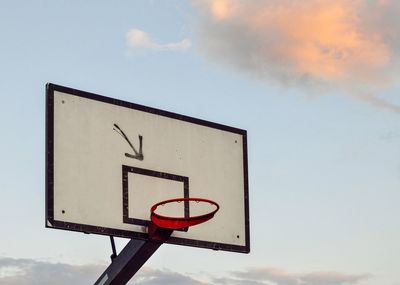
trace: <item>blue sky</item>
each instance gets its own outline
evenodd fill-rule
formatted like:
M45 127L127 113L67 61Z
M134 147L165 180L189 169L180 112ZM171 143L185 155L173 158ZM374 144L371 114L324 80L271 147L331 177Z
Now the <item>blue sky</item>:
M0 284L53 284L51 272L56 272L66 284L87 284L95 280L108 264L111 251L108 237L44 229L45 84L49 82L237 127L248 130L251 228L251 253L247 255L165 245L152 257L132 284L323 284L400 285L400 207L400 142L398 69L400 44L398 19L393 13L399 4L389 1L356 1L346 5L346 1L339 1L332 7L324 1L303 1L294 14L289 1L255 1L245 5L243 1L118 1L0 1L0 94L2 101L0 115L1 138L0 190L1 240L0 255ZM311 11L315 17L298 17L295 26L288 20ZM120 250L127 241L120 239L117 246ZM309 47L320 46L321 53ZM309 19L322 19L314 23Z

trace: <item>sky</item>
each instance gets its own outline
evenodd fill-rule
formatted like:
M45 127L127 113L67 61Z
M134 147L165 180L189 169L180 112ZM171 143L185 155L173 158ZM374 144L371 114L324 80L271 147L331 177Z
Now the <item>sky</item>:
M399 81L400 37L399 2L387 0L321 1L260 0L120 1L2 0L0 4L0 125L1 131L0 198L0 285L56 284L83 284L92 284L109 264L111 249L108 237L49 229L45 229L45 84L49 82L245 129L248 133L251 253L242 254L170 245L163 245L128 284L145 285L157 284L346 285L400 285L400 147L400 112ZM117 247L120 251L128 240L117 239Z

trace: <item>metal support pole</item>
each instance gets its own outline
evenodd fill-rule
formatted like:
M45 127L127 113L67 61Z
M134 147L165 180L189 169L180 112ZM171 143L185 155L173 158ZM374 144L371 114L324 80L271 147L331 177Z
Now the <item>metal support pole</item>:
M131 240L109 266L94 284L95 285L125 285L131 278L142 266L152 255L160 246L162 243L153 242L151 241Z
M156 228L151 225L150 239L145 241L132 239L114 259L107 269L103 273L93 285L125 285L143 265L171 234L172 230Z

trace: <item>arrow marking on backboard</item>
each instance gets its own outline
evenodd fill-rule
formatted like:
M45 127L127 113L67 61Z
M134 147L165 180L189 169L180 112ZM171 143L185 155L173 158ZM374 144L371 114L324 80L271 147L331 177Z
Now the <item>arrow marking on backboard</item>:
M125 156L130 158L137 159L141 161L144 159L143 153L142 149L143 139L142 135L138 135L139 141L139 153L132 144L129 139L126 135L118 125L114 123L114 127L113 130L114 130L124 138L132 149L134 153L134 155L133 155L129 153L125 153Z

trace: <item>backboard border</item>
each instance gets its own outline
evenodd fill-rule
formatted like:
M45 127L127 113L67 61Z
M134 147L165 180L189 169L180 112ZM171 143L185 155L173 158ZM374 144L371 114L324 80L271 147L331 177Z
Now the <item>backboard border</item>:
M218 250L246 253L250 252L249 192L248 173L247 132L245 130L184 115L125 101L104 96L63 86L51 83L46 83L46 108L45 137L46 143L45 148L45 178L46 182L45 187L45 227L73 231L128 238L147 240L148 234L90 225L73 223L54 220L54 92L57 91L70 95L137 110L166 117L212 128L238 134L242 136L243 144L243 160L245 227L245 245L243 246L212 242L200 241L174 237L170 237L166 243Z

